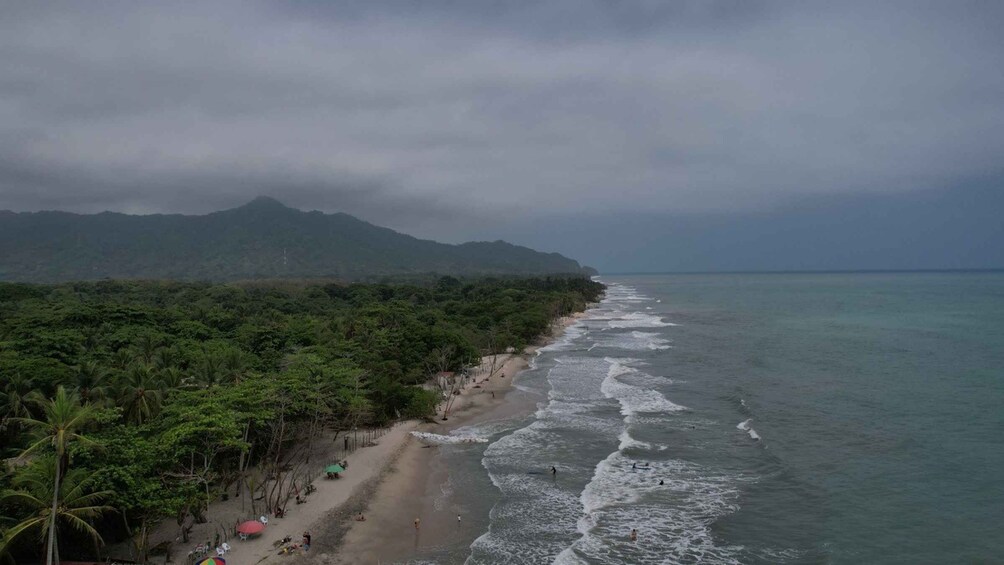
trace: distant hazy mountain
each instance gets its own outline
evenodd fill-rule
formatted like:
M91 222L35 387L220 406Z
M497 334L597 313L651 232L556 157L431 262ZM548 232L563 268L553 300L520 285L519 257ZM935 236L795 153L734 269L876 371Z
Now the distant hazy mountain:
M138 216L107 212L89 216L62 212L15 213L0 210L0 280L49 282L109 278L144 278L198 280L226 280L264 278L332 277L351 279L387 275L433 273L457 275L510 274L587 273L576 261L555 253L544 253L498 241L450 245L419 239L365 222L349 215L298 211L270 198L261 197L241 207L200 216L170 215Z

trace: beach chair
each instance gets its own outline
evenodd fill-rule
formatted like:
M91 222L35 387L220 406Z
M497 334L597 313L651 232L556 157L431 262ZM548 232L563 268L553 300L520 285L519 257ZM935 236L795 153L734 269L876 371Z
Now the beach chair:
M267 525L268 523L268 519L266 516L262 515L259 519L259 520L262 524Z
M224 542L221 547L222 547L223 551L226 553L231 551L231 546L226 542Z
M244 533L239 533L239 538L243 541L249 540L248 539L248 535Z
M216 551L217 555L222 558L224 556L225 552L222 547L217 547L215 551Z

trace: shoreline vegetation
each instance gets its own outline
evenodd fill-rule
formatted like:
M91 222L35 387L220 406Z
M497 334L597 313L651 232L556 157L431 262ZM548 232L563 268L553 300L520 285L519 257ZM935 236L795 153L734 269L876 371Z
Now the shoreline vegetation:
M312 557L343 541L345 549L369 550L355 542L357 531L381 522L379 509L371 521L355 523L344 513L376 504L401 481L398 469L419 447L411 431L445 433L479 413L498 409L525 356L518 354L552 333L555 322L581 311L599 298L604 286L583 277L460 280L444 276L431 284L269 285L108 281L54 285L0 284L0 443L5 464L0 480L0 555L22 562L117 560L186 563L200 545L214 549L226 542L234 562L255 563L278 553L273 541L287 535L298 545L303 532L312 531ZM264 517L269 522L264 534L241 542L235 534L237 523ZM350 463L337 479L325 480L323 468L346 459Z
M468 545L483 532L461 528L463 502L452 495L444 496L443 483L448 480L448 470L439 455L439 446L427 444L410 435L400 440L396 455L369 488L361 492L354 506L344 509L354 516L365 515L366 521L353 520L341 523L336 520L328 520L314 526L324 542L310 558L302 558L299 563L314 561L343 565L358 563L389 563L406 561L420 551L460 543ZM577 312L555 321L549 334L537 344L527 347L520 353L508 353L502 362L487 356L473 373L478 376L467 384L453 409L453 415L448 422L424 422L416 426L416 431L445 435L458 428L486 422L519 418L536 410L536 401L510 394L537 349L554 341L585 313ZM411 525L412 517L420 517L421 531L414 531Z

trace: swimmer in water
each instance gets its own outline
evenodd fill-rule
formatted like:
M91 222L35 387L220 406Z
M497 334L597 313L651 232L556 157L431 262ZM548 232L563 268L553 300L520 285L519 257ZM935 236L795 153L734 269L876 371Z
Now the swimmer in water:
M637 541L638 536L637 535L637 531L636 529L632 529L630 536L631 541Z

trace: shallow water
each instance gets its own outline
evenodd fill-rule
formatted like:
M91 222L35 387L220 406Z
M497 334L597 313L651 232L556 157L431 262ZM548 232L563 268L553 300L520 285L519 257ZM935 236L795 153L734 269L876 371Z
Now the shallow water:
M450 445L443 452L453 470L450 487L485 532L469 547L446 547L420 558L438 562L499 563L909 563L996 562L1004 553L1000 530L1004 518L1004 274L917 273L911 274L713 275L602 277L611 286L604 302L539 355L519 385L543 398L533 417L458 431L491 443ZM630 529L638 530L638 542L629 541Z

